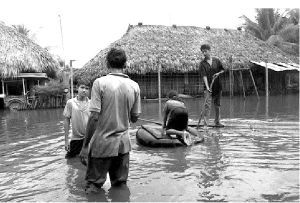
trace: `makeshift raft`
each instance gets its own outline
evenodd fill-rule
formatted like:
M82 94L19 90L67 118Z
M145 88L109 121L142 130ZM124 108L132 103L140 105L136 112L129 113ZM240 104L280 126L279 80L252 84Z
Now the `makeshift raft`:
M162 130L161 126L145 125L141 125L141 127L137 130L136 135L136 139L138 144L145 146L152 147L173 147L186 146L176 138L170 138L170 139L162 137ZM204 137L199 136L199 134L194 134L196 133L189 132L191 135L192 141L192 145L198 144L204 141Z

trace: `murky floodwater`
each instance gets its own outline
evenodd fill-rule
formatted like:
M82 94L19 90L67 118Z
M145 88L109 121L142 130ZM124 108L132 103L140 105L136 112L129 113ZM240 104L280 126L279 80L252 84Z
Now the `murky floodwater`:
M205 132L205 142L199 145L188 147L153 149L136 145L134 134L132 138L133 148L130 159L130 173L127 187L119 188L110 188L110 182L106 182L101 192L97 194L85 195L84 190L84 167L77 158L69 160L64 159L64 145L62 109L41 110L16 112L0 111L0 201L153 201L295 201L299 201L299 95L290 95L286 96L271 96L268 104L263 97L258 103L256 97L247 97L245 101L239 97L231 99L224 97L222 101L222 112L223 121L228 127L220 129L210 129ZM158 103L143 103L143 119L158 119ZM191 119L197 120L203 99L187 100Z

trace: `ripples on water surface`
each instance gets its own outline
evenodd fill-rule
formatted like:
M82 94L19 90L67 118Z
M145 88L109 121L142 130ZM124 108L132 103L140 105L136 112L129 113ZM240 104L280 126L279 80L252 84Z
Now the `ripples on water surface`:
M298 95L270 97L270 101L267 106L263 98L258 103L255 97L248 97L245 102L240 98L229 99L223 97L222 104L222 114L224 123L229 126L221 129L210 129L204 133L205 137L205 143L190 147L168 148L153 149L136 145L134 132L132 136L133 149L131 153L130 168L128 187L118 188L111 188L108 180L99 194L85 195L84 190L84 167L77 158L69 160L64 159L64 145L62 109L41 110L16 112L0 111L0 201L7 201L155 201L299 201L299 102ZM144 103L142 117L148 119L158 119L158 110L157 103ZM188 100L187 104L192 119L197 120L199 109L203 101L199 100ZM133 132L137 125L142 123L133 126Z

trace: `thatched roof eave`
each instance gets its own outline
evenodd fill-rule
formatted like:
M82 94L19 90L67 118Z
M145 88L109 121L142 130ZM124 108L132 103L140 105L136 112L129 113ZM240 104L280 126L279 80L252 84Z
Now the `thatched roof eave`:
M105 49L101 51L82 68L78 73L83 77L90 78L101 75L107 72L105 58L108 51L111 47L120 47L125 50L128 58L126 72L130 74L144 74L153 72L157 72L158 67L161 66L161 72L179 72L184 73L186 72L197 71L199 64L203 57L200 48L202 44L207 43L211 45L212 49L212 55L218 57L222 62L225 68L238 69L245 68L249 68L251 65L250 61L267 61L275 63L283 62L288 63L288 62L299 63L299 58L285 53L278 48L258 39L246 32L238 30L213 29L207 30L203 28L189 26L179 26L175 27L163 26L131 26L129 30L123 35L123 37L110 45Z
M15 77L24 72L43 72L49 75L53 75L56 70L58 69L59 65L57 61L53 59L49 52L40 46L35 43L25 36L12 28L4 25L0 23L0 77L5 78Z

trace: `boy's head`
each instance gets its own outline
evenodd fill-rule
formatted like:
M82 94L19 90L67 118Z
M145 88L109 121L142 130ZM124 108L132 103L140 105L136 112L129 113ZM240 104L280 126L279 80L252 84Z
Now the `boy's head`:
M211 49L210 45L206 44L202 44L204 45L201 45L200 49L203 54L205 58L210 58L210 53Z
M169 99L173 99L178 97L178 95L177 91L173 90L170 90L168 93L168 97Z
M108 68L123 69L125 66L127 59L125 52L125 51L119 48L112 48L107 54L106 59Z
M90 83L86 80L79 80L81 81L77 81L76 86L76 88L78 92L78 96L85 97L87 97L89 94L90 87Z

